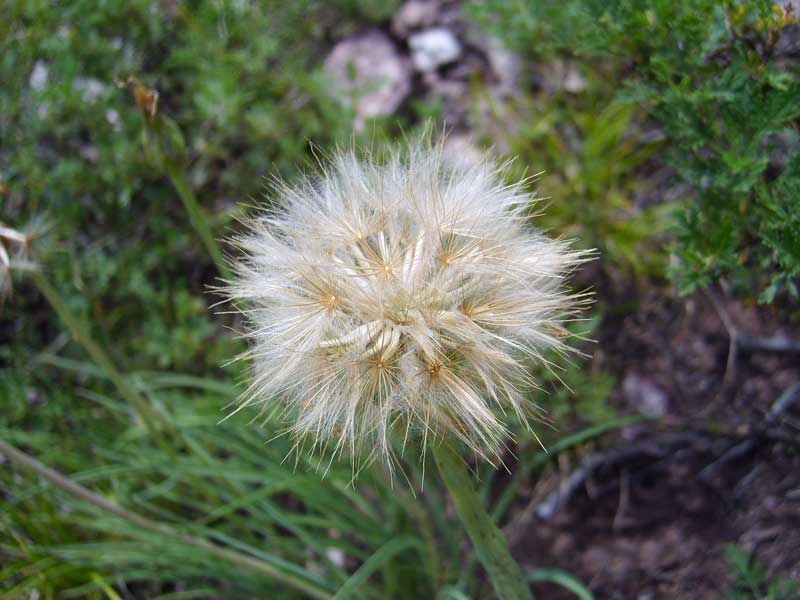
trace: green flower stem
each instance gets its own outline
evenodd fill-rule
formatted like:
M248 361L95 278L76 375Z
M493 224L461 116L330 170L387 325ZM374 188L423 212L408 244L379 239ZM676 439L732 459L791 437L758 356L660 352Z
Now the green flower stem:
M140 529L177 540L206 552L218 558L261 573L282 583L310 597L325 600L331 599L331 595L311 582L291 573L283 571L266 562L210 542L205 539L188 535L169 525L152 520L127 510L71 480L60 473L48 467L29 455L0 440L0 453L10 460L31 470L56 487L76 498L92 505L104 512L122 519Z
M110 357L102 347L90 336L88 327L70 311L56 290L41 272L32 272L31 279L66 325L74 340L84 348L92 359L108 376L124 399L136 410L154 441L164 450L169 450L169 446L165 441L162 430L157 424L159 420L158 416L146 399L135 389L131 385L117 368Z
M519 567L512 557L505 538L483 506L474 488L472 479L462 458L447 442L440 442L433 445L433 454L440 473L454 502L456 510L474 546L475 552L488 574L498 598L505 600L532 600L532 594Z
M230 282L232 274L226 262L225 258L217 241L214 237L207 218L199 204L183 172L177 169L169 168L167 173L177 192L182 201L191 221L192 225L200 237L223 279Z

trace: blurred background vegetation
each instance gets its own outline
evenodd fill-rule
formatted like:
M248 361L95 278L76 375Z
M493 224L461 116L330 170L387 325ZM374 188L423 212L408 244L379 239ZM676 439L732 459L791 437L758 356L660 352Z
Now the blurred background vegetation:
M262 200L267 175L291 180L314 165L318 151L353 142L377 147L443 121L448 97L425 92L426 75L414 75L409 97L398 110L357 127L355 105L338 97L322 64L334 45L366 29L389 32L402 3L376 0L292 1L12 1L4 2L0 29L0 223L32 235L30 252L41 269L35 277L12 271L13 291L0 308L0 437L117 505L164 526L152 531L69 496L22 468L1 465L0 576L3 597L182 598L477 598L489 594L445 501L434 480L421 483L427 458L405 452L407 481L392 483L379 467L354 477L349 466L303 456L285 462L290 441L272 438L280 425L253 423L245 413L218 423L237 392L244 365L227 362L243 349L234 316L213 309L220 272L207 251L198 218L220 239L237 228L236 218ZM521 62L515 92L498 98L488 80L472 73L461 101L469 107L452 135L468 132L474 143L515 159L512 176L546 172L530 186L548 200L539 225L601 251L601 258L579 282L598 289L597 307L575 332L588 338L614 308L609 285L649 285L669 296L717 285L796 319L800 265L800 188L798 48L787 44L784 31L797 29L794 12L770 1L570 0L525 2L483 1L444 4L461 15L460 35L499 40ZM548 456L528 432L518 431L511 476L478 466L483 494L502 525L516 493L566 453L583 452L599 436L631 422L608 399L617 382L612 374L579 360L559 365L570 393L549 373L539 374L549 395L537 399L555 425L540 430ZM158 130L125 84L133 75L145 90L158 90ZM564 572L540 571L531 577L559 581L586 599L590 591ZM191 541L200 539L237 553L230 561ZM152 157L167 145L175 161Z

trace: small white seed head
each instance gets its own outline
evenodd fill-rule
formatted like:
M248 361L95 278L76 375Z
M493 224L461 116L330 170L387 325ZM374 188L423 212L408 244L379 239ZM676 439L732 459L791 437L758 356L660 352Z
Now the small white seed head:
M448 160L440 147L414 142L408 152L396 152L383 162L360 158L354 151L335 154L321 175L295 187L277 186L278 209L262 213L249 223L249 231L235 241L243 256L235 263L237 277L226 291L248 317L253 379L239 406L277 407L297 437L297 449L310 440L312 448L332 442L337 450L347 449L354 456L392 458L390 431L398 427L426 442L431 437L454 435L488 460L497 457L508 432L498 415L510 408L524 421L530 410L531 368L549 349L565 350L563 322L573 316L587 297L565 291L565 277L588 253L570 250L568 242L552 239L528 226L532 196L519 184L504 184L504 168L486 159L476 164Z
M0 222L0 303L12 294L12 275L16 272L37 270L37 266L29 257L31 233L18 231Z

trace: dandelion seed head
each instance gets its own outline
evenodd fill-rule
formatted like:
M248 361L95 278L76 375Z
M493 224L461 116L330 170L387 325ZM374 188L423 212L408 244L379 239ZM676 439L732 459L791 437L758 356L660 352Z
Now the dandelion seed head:
M29 258L30 242L32 235L30 231L22 232L7 226L0 222L0 303L10 296L13 290L12 275L16 272L37 270L37 265Z
M568 242L549 238L530 226L529 212L533 198L521 184L505 184L504 167L487 160L472 164L448 160L440 147L414 142L407 152L396 152L383 161L361 157L354 151L335 154L320 175L294 186L278 185L277 208L251 219L247 233L234 241L241 253L228 294L248 317L252 379L239 407L278 408L299 440L317 447L331 444L356 456L392 458L390 431L400 427L427 440L453 434L484 458L497 458L508 433L501 415L511 410L525 422L535 381L531 370L550 349L565 351L563 323L573 317L586 297L567 292L564 277L588 255L571 249Z

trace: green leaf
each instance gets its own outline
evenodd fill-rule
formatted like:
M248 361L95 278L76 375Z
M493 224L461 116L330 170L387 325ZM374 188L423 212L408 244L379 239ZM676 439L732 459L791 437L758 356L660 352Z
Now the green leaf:
M400 537L389 541L380 548L362 564L338 590L331 600L345 600L351 598L359 598L363 596L357 593L370 577L374 573L395 556L411 548L423 548L417 538L409 537Z
M595 600L594 596L588 588L573 576L566 572L558 569L537 569L528 572L527 577L529 582L547 582L557 584L572 592L581 600Z

